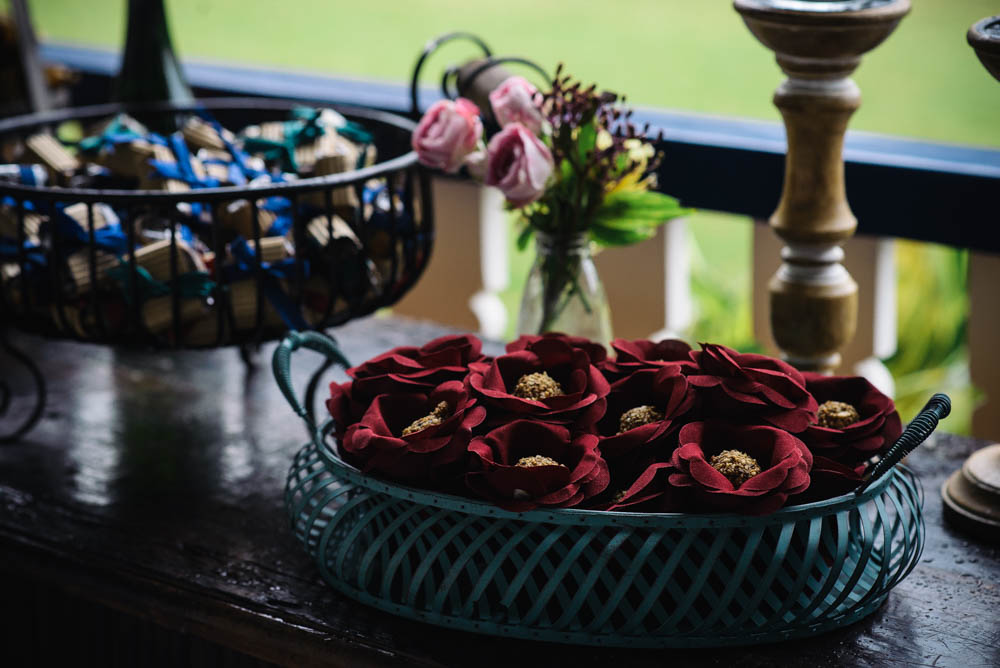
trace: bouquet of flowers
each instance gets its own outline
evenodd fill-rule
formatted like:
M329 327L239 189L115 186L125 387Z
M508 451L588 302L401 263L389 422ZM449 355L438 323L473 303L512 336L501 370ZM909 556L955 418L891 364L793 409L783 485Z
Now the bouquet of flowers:
M614 340L612 359L602 344L561 334L523 336L506 346L506 354L492 358L482 355L480 339L470 335L441 337L420 347L398 347L347 371L353 381L332 385L327 407L334 418L341 457L368 474L422 488L485 499L511 511L566 507L621 511L768 514L780 508L844 494L859 485L869 458L886 451L903 431L893 402L862 378L801 373L780 360L757 354L742 354L720 345L702 343L699 351L680 341Z
M510 209L517 210L525 223L518 242L523 248L534 234L551 249L540 268L543 283L542 316L536 331L550 331L570 299L585 296L579 283L579 267L570 250L581 236L600 246L631 244L654 236L657 225L688 213L675 199L656 191L655 170L661 160L648 140L649 125L640 129L631 121L632 111L623 108L615 94L598 92L593 84L586 88L562 73L561 65L548 92L542 93L520 75L508 78L489 95L492 113L501 129L485 143L479 107L467 99L441 100L428 109L412 136L412 145L422 164L453 173L464 165L473 176L502 191ZM584 306L589 313L594 310L585 300Z

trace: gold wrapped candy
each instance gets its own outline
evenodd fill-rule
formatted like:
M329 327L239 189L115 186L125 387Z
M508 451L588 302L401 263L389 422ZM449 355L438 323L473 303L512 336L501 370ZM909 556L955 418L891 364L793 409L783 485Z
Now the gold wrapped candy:
M182 129L182 134L187 144L194 150L203 149L210 149L225 150L224 136L226 141L235 142L235 136L229 131L223 128L221 137L214 127L199 117L190 117L185 123Z
M145 269L156 281L167 282L173 278L170 267L170 252L171 243L169 239L164 239L136 249L135 254L136 265ZM177 276L193 272L203 272L207 270L200 256L186 243L182 239L177 239Z
M93 288L91 284L91 251L86 247L78 250L67 256L66 261L70 279L74 285L76 295L89 293ZM105 283L108 278L108 272L120 264L117 256L105 250L97 249L94 253L94 261L95 275L98 285ZM92 204L93 229L96 231L119 221L118 217L110 207L104 204ZM88 209L86 203L77 203L63 209L63 214L74 220L84 231L88 231Z
M16 206L6 205L0 205L0 238L6 238L16 242L18 238L18 210ZM25 210L23 216L25 236L25 241L36 246L40 244L39 232L43 218L37 212Z
M228 202L216 209L216 217L221 225L233 231L247 239L252 239L254 235L253 218L253 208L248 200L241 199ZM272 211L261 207L265 201L259 199L257 209L260 234L265 236L279 216Z
M349 239L356 248L361 249L361 243L350 226L339 216L334 214L328 218L324 215L315 217L305 226L304 231L307 241L320 248L325 248L331 243L331 239ZM294 233L293 229L288 232L288 237L293 237Z
M53 182L65 182L80 166L79 160L71 153L52 135L45 133L40 133L28 137L24 142L27 156L28 158L45 166Z
M240 331L251 330L255 328L257 323L257 283L253 277L230 283L229 290L229 295L233 316L234 329ZM276 310L262 292L259 306L262 313L262 327L285 327L284 322Z
M148 161L154 157L154 145L143 139L135 139L129 142L124 142L102 149L95 157L96 163L107 168L114 174L120 177L138 180L146 177L151 169Z
M171 295L149 298L142 304L142 316L145 327L152 333L161 333L171 328L173 323L173 299ZM187 297L180 300L180 308L179 317L182 324L190 323L205 317L209 312L204 300L199 297Z

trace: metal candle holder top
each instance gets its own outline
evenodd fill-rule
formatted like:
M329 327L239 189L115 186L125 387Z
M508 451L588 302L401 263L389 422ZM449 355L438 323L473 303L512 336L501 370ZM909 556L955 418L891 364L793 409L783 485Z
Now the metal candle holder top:
M982 64L993 77L1000 81L1000 15L985 18L972 25L967 34L967 40L969 44L975 51Z
M785 359L802 369L829 371L840 365L840 349L854 337L857 315L857 286L843 265L840 244L854 234L857 223L847 203L844 180L843 143L848 120L860 104L860 90L849 77L860 62L861 56L881 43L910 9L910 0L873 0L866 2L821 2L782 0L734 0L734 5L755 37L776 53L777 62L788 77L776 90L773 101L783 115L788 143L783 193L769 224L786 243L782 253L783 263L769 285L772 334Z

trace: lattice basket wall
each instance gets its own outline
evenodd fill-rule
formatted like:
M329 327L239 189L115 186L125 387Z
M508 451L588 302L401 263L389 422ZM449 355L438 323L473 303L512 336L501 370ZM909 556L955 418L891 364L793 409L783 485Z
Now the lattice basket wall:
M849 624L875 611L917 562L923 546L922 491L911 472L899 466L861 493L781 510L769 516L651 514L566 510L511 513L470 499L426 492L372 479L338 458L327 424L296 456L287 480L286 503L295 534L314 558L325 581L351 598L394 614L457 629L505 636L578 644L658 647L751 644L811 635Z

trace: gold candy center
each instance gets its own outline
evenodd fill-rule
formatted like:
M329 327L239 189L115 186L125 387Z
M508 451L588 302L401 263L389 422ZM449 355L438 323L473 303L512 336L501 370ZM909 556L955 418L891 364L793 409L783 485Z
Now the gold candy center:
M564 393L559 383L544 371L524 375L519 378L513 392L514 396L525 399L538 400L558 396L562 396Z
M534 455L527 457L523 457L518 460L516 466L525 468L529 468L547 466L564 466L559 462L549 457L541 455Z
M637 427L663 420L664 414L650 405L643 405L630 409L621 415L619 427L619 434Z
M760 473L762 469L756 460L749 455L737 450L725 450L720 453L711 457L710 464L724 476L737 488L751 478Z
M440 424L448 417L450 410L449 406L447 402L442 401L437 404L431 413L416 420L403 430L402 435L405 436L421 431L429 427Z
M833 401L827 401L819 406L817 424L822 427L837 429L842 429L861 420L857 410L851 405L845 402Z

